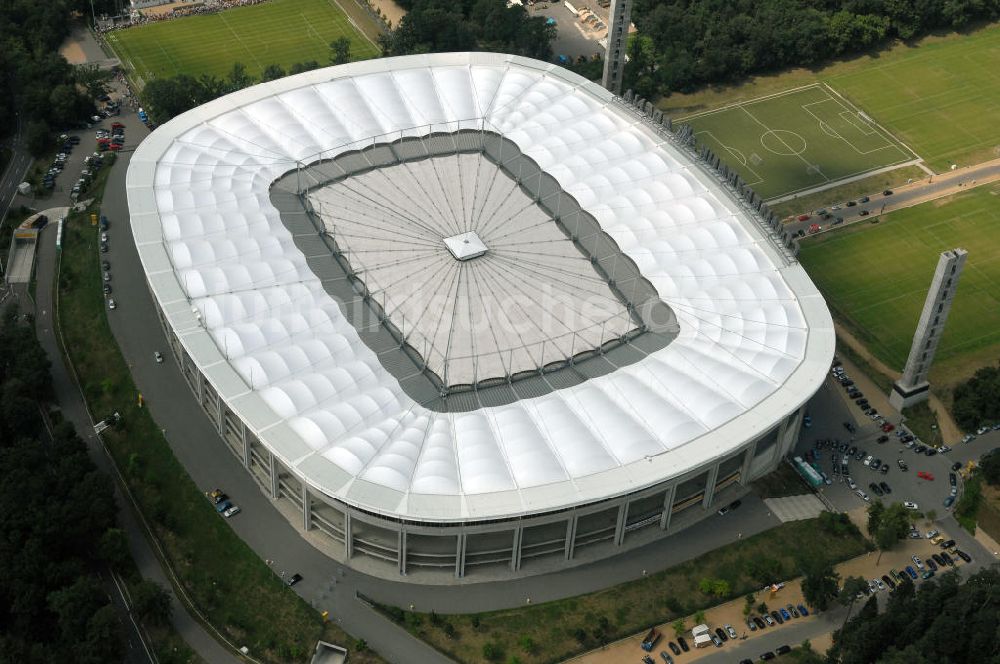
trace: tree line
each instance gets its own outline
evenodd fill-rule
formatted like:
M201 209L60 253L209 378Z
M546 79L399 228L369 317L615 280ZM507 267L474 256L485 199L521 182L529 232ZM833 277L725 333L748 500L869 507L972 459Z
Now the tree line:
M40 407L52 398L49 364L30 326L20 323L14 306L5 309L0 327L0 538L0 661L26 664L70 661L93 664L121 661L125 648L118 615L98 577L99 570L110 566L123 571L134 568L123 532L117 528L115 503L111 481L93 465L85 445L70 424L55 416L51 431L45 429ZM141 581L134 586L135 610L160 622L169 615L169 597L158 585Z
M869 50L893 39L909 40L937 29L963 29L978 21L991 21L1000 18L1000 0L636 0L632 16L640 38L630 41L630 61L625 73L625 85L646 98L691 90L700 85L734 82L753 74L791 67L806 67Z
M385 55L464 51L489 51L514 54L545 60L552 58L551 43L556 33L555 25L547 25L545 17L529 15L525 7L517 5L508 8L505 0L400 0L399 4L408 11L396 28L380 37L381 45Z
M29 0L4 0L0 5L0 114L6 121L0 124L0 136L10 135L17 130L16 114L26 124L28 147L32 153L39 154L49 147L54 133L78 124L94 113L94 95L100 94L106 75L92 67L73 67L59 53L59 48L69 34L72 25L68 18L72 12L90 12L89 0L56 0L40 3ZM109 0L95 0L96 11L112 4Z

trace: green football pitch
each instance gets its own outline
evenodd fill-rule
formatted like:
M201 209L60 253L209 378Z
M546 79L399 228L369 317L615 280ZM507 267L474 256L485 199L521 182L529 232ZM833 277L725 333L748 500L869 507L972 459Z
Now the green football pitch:
M258 77L266 66L274 64L287 68L294 63L315 60L326 66L330 57L329 43L342 36L350 38L352 59L363 59L378 55L378 48L357 29L333 0L271 0L261 4L235 8L212 14L200 15L153 23L110 33L107 39L122 61L142 82L183 73L195 76L206 74L224 77L236 61L243 63L248 73Z
M808 86L739 103L676 120L691 126L699 143L706 145L728 164L738 170L743 178L761 197L768 199L791 194L885 167L914 161L917 157L872 119L826 85L814 84Z
M865 224L804 240L799 258L835 313L865 342L869 349L889 366L901 370L908 355L913 334L941 251L962 247L970 252L931 374L950 379L966 374L970 368L995 360L1000 353L1000 185L983 186L960 195L893 212L877 226Z

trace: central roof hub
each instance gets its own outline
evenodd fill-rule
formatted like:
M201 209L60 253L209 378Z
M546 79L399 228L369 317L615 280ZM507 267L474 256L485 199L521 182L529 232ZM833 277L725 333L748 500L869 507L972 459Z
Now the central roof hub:
M459 261L467 261L485 254L488 249L486 245L476 233L471 231L444 238L444 243L454 258Z

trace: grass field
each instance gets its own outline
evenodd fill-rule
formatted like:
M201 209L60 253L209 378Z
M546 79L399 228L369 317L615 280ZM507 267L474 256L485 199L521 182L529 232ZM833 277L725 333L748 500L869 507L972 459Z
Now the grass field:
M969 250L969 256L931 374L931 380L950 385L1000 354L1000 185L980 187L962 194L891 213L877 227L865 224L809 239L802 243L800 259L838 317L887 365L901 370L909 351L913 333L941 250L959 247Z
M707 88L691 94L674 94L660 101L658 106L675 118L815 83L827 83L880 123L923 158L935 171L943 171L952 163L967 165L1000 156L1000 105L996 104L1000 91L1000 25L992 25L970 33L928 37L911 44L901 44L873 54L833 64L818 70L796 69L778 75L758 77L737 86Z
M691 125L699 142L708 146L730 165L738 169L746 182L765 199L786 195L885 167L912 161L917 157L851 104L825 85L816 84L677 119Z
M378 48L353 25L334 0L271 0L262 4L240 7L213 14L200 15L155 23L110 33L107 39L120 58L143 81L185 73L196 77L203 74L223 77L236 61L243 63L248 73L258 78L265 67L276 63L286 69L294 63L315 60L325 65L329 62L331 41L345 35L351 40L352 59L366 59L378 54Z

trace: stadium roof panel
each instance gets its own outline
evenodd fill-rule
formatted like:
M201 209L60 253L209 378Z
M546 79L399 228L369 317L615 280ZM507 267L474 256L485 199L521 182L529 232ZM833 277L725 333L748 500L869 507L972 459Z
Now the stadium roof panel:
M814 393L826 374L835 339L828 308L800 266L788 263L717 179L605 90L557 66L513 56L460 53L377 59L291 76L228 95L163 124L142 143L131 160L126 184L137 246L153 292L183 344L230 407L277 456L317 490L358 507L393 517L435 521L500 518L564 508L628 493L699 468L773 427ZM647 350L608 373L578 371L575 378L509 404L459 412L437 412L414 400L366 342L313 269L270 198L275 181L300 169L339 163L376 145L460 132L492 132L513 144L600 226L676 315L679 331L670 344ZM447 177L449 189L434 195L456 209L485 199L454 194L454 177ZM389 178L366 195L386 196L393 179L374 170L370 178ZM483 236L490 252L467 265L487 259L497 243ZM448 256L440 230L436 252ZM505 287L516 287L519 278L512 272Z

